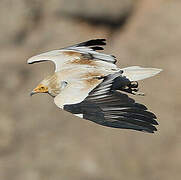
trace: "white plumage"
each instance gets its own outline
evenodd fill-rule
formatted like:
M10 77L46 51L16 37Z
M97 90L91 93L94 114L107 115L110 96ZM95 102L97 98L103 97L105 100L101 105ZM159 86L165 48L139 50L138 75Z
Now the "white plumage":
M145 79L156 75L162 71L161 69L153 68L145 68L137 66L132 66L130 67L125 68L121 69L123 70L123 75L127 77L130 81L137 81Z

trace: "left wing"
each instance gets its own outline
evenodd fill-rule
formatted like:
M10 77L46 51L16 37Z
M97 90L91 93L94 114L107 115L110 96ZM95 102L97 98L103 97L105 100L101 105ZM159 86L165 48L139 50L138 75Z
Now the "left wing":
M55 66L55 70L56 72L61 70L62 68L66 68L72 66L80 65L87 66L101 67L108 68L116 68L116 64L115 66L116 61L115 57L113 55L109 55L97 52L95 51L98 50L103 50L103 45L106 45L105 41L107 40L103 39L94 39L71 46L59 50L55 50L48 52L46 52L36 56L34 56L29 59L28 59L27 63L31 64L44 61L50 61L54 62Z
M117 128L130 129L152 133L157 130L155 125L159 125L156 120L156 116L151 112L147 110L146 106L135 102L132 98L128 97L128 95L116 90L120 87L120 90L124 90L124 85L128 86L130 82L125 78L120 76L120 73L117 73L106 76L102 82L91 91L89 92L87 97L80 102L72 104L73 103L66 103L61 107L65 110L83 118L94 122L101 125L111 127ZM116 81L121 81L123 87L117 86L116 87L115 83L121 83ZM58 96L55 99L55 103L57 104L60 99Z

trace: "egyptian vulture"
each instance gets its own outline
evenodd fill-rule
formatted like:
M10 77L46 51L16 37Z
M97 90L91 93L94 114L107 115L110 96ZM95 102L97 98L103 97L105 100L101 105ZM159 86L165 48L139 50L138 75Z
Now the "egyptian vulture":
M121 69L116 66L116 60L115 56L96 52L99 50L104 50L102 46L106 45L105 39L94 39L61 49L43 53L32 57L28 59L27 63L30 64L46 61L53 61L55 65L55 73L41 81L39 85L31 92L31 95L38 93L47 93L53 97L54 101L57 106L82 118L104 126L116 128L129 129L152 133L157 130L155 125L158 125L155 115L147 109L145 105L135 102L135 100L128 96L129 94L136 95L144 95L138 92L138 81L151 77L159 73L162 69L150 68L143 68L138 66L134 66Z

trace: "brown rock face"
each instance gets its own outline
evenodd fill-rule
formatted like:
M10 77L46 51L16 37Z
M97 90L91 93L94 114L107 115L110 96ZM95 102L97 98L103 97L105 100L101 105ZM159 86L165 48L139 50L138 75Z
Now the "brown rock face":
M0 179L5 180L64 180L68 179L81 180L111 180L130 179L138 180L169 179L180 180L181 158L180 154L181 144L181 134L180 130L181 124L180 116L181 98L180 72L181 60L181 0L116 0L112 1L102 0L97 1L93 0L84 1L58 0L47 1L39 0L1 0L0 5L0 100L1 104L0 111ZM28 66L25 61L31 56L46 51L59 48L93 38L107 38L108 42L105 52L116 55L119 67L138 65L146 67L156 67L164 70L161 74L140 83L141 91L146 92L146 97L136 97L137 101L145 104L157 115L159 123L158 132L153 135L125 130L121 130L102 127L74 116L57 108L53 102L52 98L47 95L36 95L30 99L29 92L45 77L52 74L53 70L51 63L42 63Z

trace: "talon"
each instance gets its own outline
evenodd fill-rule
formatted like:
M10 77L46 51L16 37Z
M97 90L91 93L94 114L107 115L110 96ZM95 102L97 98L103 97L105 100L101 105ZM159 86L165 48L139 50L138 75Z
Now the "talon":
M132 88L132 91L137 92L140 90L138 88L134 88L133 90Z
M130 87L133 88L138 88L138 82L136 81L132 81Z

